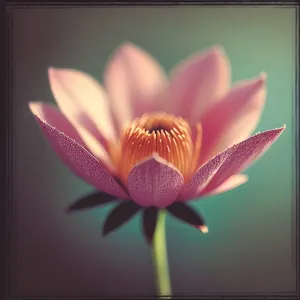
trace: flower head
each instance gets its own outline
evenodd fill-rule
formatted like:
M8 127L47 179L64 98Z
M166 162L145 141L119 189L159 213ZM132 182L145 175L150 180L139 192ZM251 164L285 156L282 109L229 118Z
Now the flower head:
M266 75L262 74L256 78L236 83L231 86L230 64L223 50L219 47L213 47L184 61L175 67L168 78L157 62L145 51L131 44L124 44L114 53L105 70L103 87L88 75L75 70L49 68L50 85L58 107L38 102L30 103L30 108L54 149L63 161L78 176L104 193L124 200L128 200L143 207L153 207L163 208L205 196L225 192L245 183L248 178L240 173L262 155L280 135L285 127L269 130L250 136L258 123L264 106L266 95ZM202 232L207 232L207 227L202 224Z

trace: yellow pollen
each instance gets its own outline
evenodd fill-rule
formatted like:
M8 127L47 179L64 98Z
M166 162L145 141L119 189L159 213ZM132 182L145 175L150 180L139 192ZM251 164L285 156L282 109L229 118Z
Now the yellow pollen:
M156 112L149 114L145 114L141 117L134 120L130 126L126 128L120 140L119 149L119 154L114 156L114 161L117 166L120 178L125 183L127 183L128 174L135 165L156 153L174 166L181 172L185 180L188 180L196 169L201 148L202 131L200 122L196 127L196 134L193 142L191 128L189 124L185 119L161 112Z

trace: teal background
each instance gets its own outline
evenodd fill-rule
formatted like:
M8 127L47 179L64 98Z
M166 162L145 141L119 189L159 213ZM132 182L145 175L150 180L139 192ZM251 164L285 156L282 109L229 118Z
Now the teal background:
M49 66L79 69L101 79L105 64L112 51L124 41L130 41L146 49L168 70L188 56L207 47L218 44L224 47L231 61L233 81L256 76L262 71L268 74L268 96L264 112L258 127L259 131L287 125L285 132L261 160L245 172L250 178L248 183L228 193L194 202L193 206L203 213L207 220L210 231L208 235L202 235L196 230L167 216L167 236L169 259L174 294L231 293L263 293L296 291L296 280L294 232L292 226L295 215L293 211L293 133L295 53L295 8L173 6L169 7L117 7L58 9L14 9L12 15L12 94L14 110L13 152L14 170L14 208L16 224L16 245L14 290L17 295L70 295L82 296L152 294L155 290L150 252L140 231L140 216L135 218L122 228L105 238L101 238L101 225L112 206L67 215L64 210L66 206L93 189L72 174L60 161L51 149L26 106L29 101L53 102L47 79L47 70Z

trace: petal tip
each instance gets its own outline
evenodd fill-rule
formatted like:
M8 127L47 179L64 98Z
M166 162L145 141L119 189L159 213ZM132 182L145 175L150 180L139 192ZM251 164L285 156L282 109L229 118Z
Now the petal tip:
M73 72L79 72L76 70L65 68L58 68L51 66L49 67L48 68L48 76L50 79L54 77L55 76L67 74L69 74Z
M32 113L35 109L37 104L37 102L30 102L29 101L28 106Z
M174 169L179 172L175 166L163 158L156 152L153 153L153 154L145 158L136 164L133 168L144 164L154 160L155 161L160 164L166 165L167 166L173 169Z
M42 103L38 101L30 101L28 104L28 106L32 114L36 116L39 114L39 110L41 106Z
M124 41L115 51L115 54L119 54L118 53L122 55L131 55L131 54L132 53L136 53L139 52L140 48L133 43L128 41Z
M199 229L203 234L207 234L209 231L208 227L205 225L201 225L200 227L199 225Z
M268 73L263 72L262 71L256 79L254 79L253 83L253 87L259 89L264 89L265 87L266 82L268 77L267 74Z
M152 158L157 161L159 162L162 160L162 156L161 158L160 155L156 152L155 151L152 155Z
M48 68L48 74L51 75L54 73L55 73L56 70L57 69L52 66L51 66L49 67Z
M212 46L211 49L210 48L212 54L217 55L221 54L225 54L225 52L224 48L220 45L217 44L217 45Z
M266 81L268 77L266 72L261 72L259 76L259 77L262 82Z
M120 46L119 48L122 49L129 49L137 47L133 44L134 43L128 41L124 41Z
M48 67L48 78L50 82L50 84L51 84L59 72L59 69L55 68L51 66L52 67Z
M241 175L243 175L241 183L242 182L243 183L247 183L249 181L249 177L247 175L243 174Z
M206 58L217 59L217 60L221 58L222 59L226 59L227 62L228 60L228 58L224 48L220 45L215 45L207 49L204 53L206 52Z
M273 129L274 132L278 135L280 135L286 128L286 124L285 124L281 127Z
M280 136L286 128L286 124L285 123L282 127L278 128L277 128L276 132L277 131L278 138Z

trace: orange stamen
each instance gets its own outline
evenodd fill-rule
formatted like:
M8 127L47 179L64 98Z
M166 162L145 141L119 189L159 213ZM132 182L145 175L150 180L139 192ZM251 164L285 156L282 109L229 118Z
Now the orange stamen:
M115 150L112 159L118 170L120 179L126 184L128 175L132 168L141 161L151 156L155 153L170 163L179 170L186 180L190 178L192 173L196 170L201 148L202 133L201 124L197 124L196 129L197 134L194 143L192 139L191 128L187 121L182 118L161 112L155 112L157 113L145 114L141 117L134 120L130 126L126 128L119 142L118 153Z

